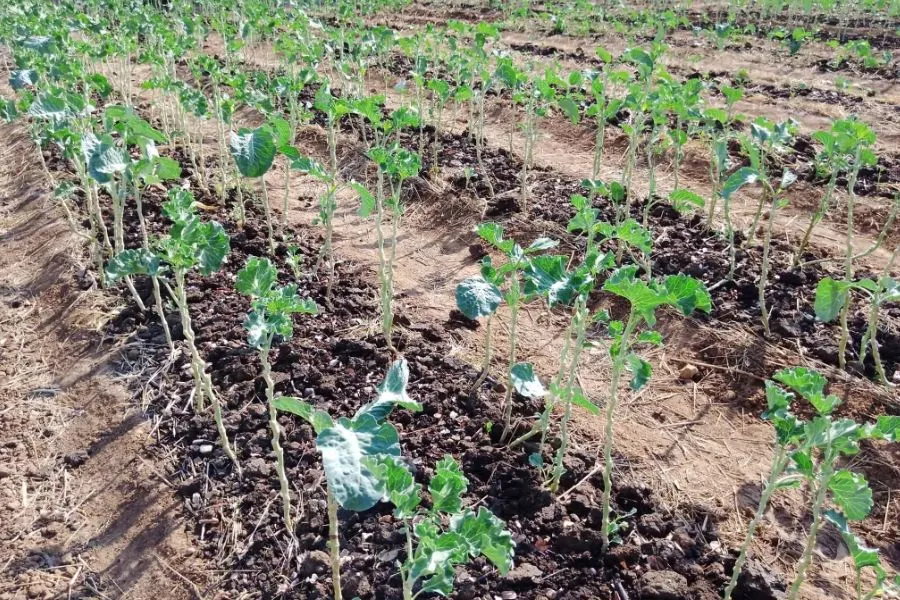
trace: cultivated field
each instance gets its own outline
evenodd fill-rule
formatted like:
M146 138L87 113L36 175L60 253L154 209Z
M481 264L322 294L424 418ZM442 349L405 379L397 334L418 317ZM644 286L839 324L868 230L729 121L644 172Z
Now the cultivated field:
M10 0L0 13L0 599L290 599L673 600L875 599L900 597L900 64L900 4L895 0L786 0L617 4L602 1L217 0L140 2Z

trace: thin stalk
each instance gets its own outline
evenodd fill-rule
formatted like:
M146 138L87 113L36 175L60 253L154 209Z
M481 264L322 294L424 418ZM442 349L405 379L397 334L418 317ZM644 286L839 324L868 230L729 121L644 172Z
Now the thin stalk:
M795 579L789 591L788 600L796 600L801 586L805 580L807 571L811 563L818 533L822 523L822 515L829 481L833 473L833 468L826 457L825 462L816 480L816 491L812 508L813 521L808 532L805 546L798 565Z
M770 209L770 213L763 248L763 252L760 276L758 284L758 292L762 324L766 337L770 336L769 313L767 309L765 296L769 267L769 258L771 241L776 214L778 201L777 194L766 184L767 193L771 195L772 199Z
M724 592L724 600L730 600L733 592L737 585L748 555L749 548L755 536L756 530L764 515L769 502L777 487L777 480L786 467L788 460L787 451L784 446L780 446L774 458L769 476L763 489L757 509L753 518L749 524L746 535L733 569L730 581Z
M753 221L747 232L745 243L750 243L755 237L758 226L766 200L766 196L764 193L760 198L754 217ZM761 172L761 179L767 179L767 175L765 166L766 156L765 148L760 148L760 164L759 169Z
M276 472L279 480L283 517L286 529L291 537L295 534L291 514L290 486L286 474L284 454L280 441L281 433L281 427L277 419L278 415L274 402L275 394L274 385L269 358L269 354L273 335L270 334L265 344L259 351L260 360L262 365L262 375L265 383L269 418L269 426L272 434L271 444L276 460Z
M380 295L382 330L388 349L394 351L391 333L393 320L392 307L392 291L387 271L389 267L387 258L383 228L384 210L384 172L379 168L377 177L375 226L379 261Z
M618 401L618 388L620 379L625 367L625 361L628 353L630 337L638 319L632 309L629 315L621 340L617 354L613 362L613 367L610 385L610 392L606 410L605 436L603 450L604 460L602 506L602 516L601 535L603 551L607 550L609 545L610 502L611 498L611 479L613 466L612 453L613 423Z
M799 264L800 258L808 245L813 231L816 225L820 222L827 212L830 206L837 179L837 169L833 169L832 173L823 196L817 209L812 216L809 224L794 254L793 265L795 267Z
M489 315L486 321L485 336L485 352L481 372L471 388L470 393L471 394L475 393L484 382L488 374L490 368L492 357L492 329L493 315Z
M272 221L270 204L266 185L264 175L260 177L260 185L262 193L262 201L268 234L268 245L270 254L274 255L275 251L274 233Z
M506 390L503 402L503 415L504 423L503 432L501 438L505 439L510 431L512 411L513 386L512 369L516 362L517 348L517 325L520 300L520 284L517 271L513 271L511 279L511 283L509 303L510 309L509 350L509 358L507 372L507 380Z
M413 600L413 586L414 582L408 569L401 567L401 572L403 596L404 600ZM410 522L406 522L404 528L407 558L406 557L406 562L412 563L413 550L411 530Z
M853 264L853 248L855 193L854 189L860 166L861 145L856 151L853 170L851 172L848 183L847 216L847 223L845 247L844 276L846 281L852 281L854 273ZM848 320L851 301L848 297L840 313L840 321L841 331L838 351L839 365L842 370L846 367L846 351L849 338L849 327Z
M327 490L327 507L329 526L329 546L331 562L334 596L334 600L342 600L341 578L340 571L340 547L338 513L338 504L329 486Z
M561 477L564 472L563 461L568 445L568 425L571 418L572 408L572 399L576 382L581 353L583 348L586 331L587 314L586 299L583 295L578 300L573 319L574 329L576 336L575 343L568 369L568 375L565 388L562 396L565 406L564 414L560 422L560 446L557 450L554 460L551 479L548 485L548 489L555 494L558 490Z
M166 317L160 289L159 279L157 275L151 275L151 280L153 291L155 309L163 329L166 341L171 353L175 352L174 342L171 333ZM143 214L142 201L142 195L140 187L135 178L134 183L134 193L136 204L136 209L138 216L142 239L142 246L145 250L149 250L149 239L147 231L146 224Z

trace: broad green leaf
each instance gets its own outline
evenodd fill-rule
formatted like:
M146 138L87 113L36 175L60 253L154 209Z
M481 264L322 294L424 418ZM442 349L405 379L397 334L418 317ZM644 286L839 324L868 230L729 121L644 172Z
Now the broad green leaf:
M197 224L195 229L196 234L191 238L195 245L195 255L198 271L203 275L209 275L218 270L221 266L230 249L230 239L224 228L218 222L212 221Z
M900 416L879 416L876 421L869 429L867 433L869 437L876 439L880 439L891 442L896 442L900 441Z
M721 194L723 198L728 199L737 191L744 186L755 183L759 178L759 174L755 169L748 167L742 167L732 174L725 182L722 189Z
M503 238L504 229L500 224L493 222L485 222L476 226L475 231L483 240L507 254L511 252L516 243L512 240Z
M873 505L872 492L864 476L845 469L836 472L828 482L828 487L831 492L834 501L848 520L863 520L869 513Z
M698 208L703 208L705 204L704 198L695 193L685 189L677 189L672 192L669 197L669 201L678 212L682 213L686 212L689 208L691 206Z
M774 374L773 378L791 389L809 401L819 413L825 415L830 414L841 401L837 396L823 394L827 379L816 371L803 367L791 367L779 371Z
M102 184L109 183L117 173L122 173L126 170L128 165L126 157L120 149L115 146L111 139L106 140L102 140L99 146L95 148L88 162L88 170L91 176L98 182Z
M455 514L462 510L462 496L467 490L468 482L459 465L453 458L448 455L437 463L435 473L429 484L429 489L432 499L432 511L450 514Z
M480 507L477 515L468 509L461 514L451 517L450 524L451 530L459 535L466 542L470 556L475 557L482 554L490 560L504 576L511 568L515 544L510 533L505 529L505 523L484 507Z
M273 264L268 258L250 257L247 262L246 266L239 271L236 278L235 289L240 293L254 297L262 297L267 295L271 291L277 280L277 272Z
M668 294L662 294L651 288L643 281L635 277L638 266L628 265L615 270L604 283L603 290L617 295L629 301L633 311L639 315L652 326L655 322L655 309L661 305L666 304L669 300Z
M534 366L530 363L524 362L514 364L510 371L510 375L515 391L521 395L528 398L539 398L546 395L546 390L534 370Z
M599 407L588 399L581 388L575 388L571 396L570 400L572 404L581 408L595 415L600 414L600 407Z
M346 509L359 512L367 510L379 502L384 495L384 486L366 464L369 458L381 455L400 456L399 436L395 428L389 423L378 423L371 415L363 414L351 421L345 418L339 419L333 426L322 431L317 438L317 447L321 454L328 485L339 505Z
M116 281L127 276L140 274L147 275L157 275L160 270L160 259L149 251L144 249L126 249L118 254L107 262L105 269L107 278L111 281Z
M163 205L163 214L173 222L183 224L196 218L196 208L193 194L188 190L181 188L174 188L169 190L168 199Z
M358 213L360 217L365 218L372 214L376 207L376 199L366 187L356 182L351 182L351 187L356 191L359 196L360 206Z
M836 319L849 299L850 283L837 280L827 277L820 280L816 289L814 305L814 310L817 318L822 321L827 322L831 322Z
M384 381L378 388L378 395L375 400L360 408L354 416L354 420L367 416L372 418L379 422L383 421L396 406L416 412L423 410L421 404L412 400L407 394L406 390L409 378L409 370L407 361L403 358L393 362L388 370Z
M867 547L864 541L854 534L849 526L848 520L844 515L837 511L830 510L825 512L824 517L837 528L847 547L854 564L855 569L858 571L869 566L877 570L881 568L878 549Z
M652 367L647 361L634 354L628 355L628 367L632 374L632 378L629 385L632 390L637 391L644 387L649 381L652 375Z
M473 276L462 281L456 288L456 303L458 308L467 318L474 319L490 316L495 313L502 300L501 292L498 288L480 276Z
M307 421L313 428L317 435L318 434L334 425L333 421L329 415L323 410L315 409L308 403L292 396L278 396L272 401L275 408L282 411L291 413L300 417Z
M408 468L404 465L400 459L390 455L383 455L375 459L367 459L367 466L380 481L384 488L386 497L395 507L394 516L400 519L409 519L415 516L417 509L421 502L420 493L422 486L416 483Z
M670 297L669 301L680 310L683 315L688 316L696 309L709 314L712 307L710 294L702 282L689 276L679 274L665 277L664 285Z
M253 130L242 130L236 133L232 131L230 139L230 150L240 172L245 177L254 178L263 176L272 165L276 152L275 142L272 131L266 127L261 127Z
M35 85L37 81L38 75L37 71L33 69L23 69L11 71L11 75L9 78L9 83L13 90L20 90L26 87Z
M268 347L270 343L270 335L273 331L273 327L269 322L264 312L257 310L251 310L248 314L243 323L243 327L247 330L248 334L247 340L249 345L254 348L259 349Z

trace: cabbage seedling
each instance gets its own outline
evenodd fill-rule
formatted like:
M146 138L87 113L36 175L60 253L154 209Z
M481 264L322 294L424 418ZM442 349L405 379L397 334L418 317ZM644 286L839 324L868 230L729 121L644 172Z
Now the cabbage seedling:
M857 600L869 600L880 597L893 598L900 597L900 575L896 575L891 580L881 564L878 549L870 547L850 529L848 519L838 511L830 510L825 512L825 517L839 532L848 550L853 563L855 579L854 584ZM868 591L864 593L862 576L866 569L871 569L876 579Z
M230 150L241 176L249 178L259 178L262 195L262 200L268 233L268 242L270 254L274 254L274 237L271 214L271 209L264 177L274 161L277 150L275 135L269 127L262 126L252 130L242 129L236 133L232 131L230 139ZM238 216L242 224L245 218L245 211L242 198L239 198ZM239 191L241 186L239 181Z
M251 310L243 324L248 333L248 344L258 351L262 369L262 374L266 387L267 404L269 409L269 424L272 436L271 443L276 459L276 470L279 480L283 506L284 523L289 533L293 536L293 524L290 511L290 489L284 465L284 454L280 443L281 429L277 419L277 410L274 404L275 393L269 356L272 344L276 337L284 341L293 336L292 314L315 314L319 311L316 303L308 298L298 296L296 284L277 287L277 272L273 264L266 258L251 257L244 268L238 272L235 287L237 291L251 298Z
M825 277L817 284L814 306L816 317L823 322L833 322L850 304L852 291L858 291L869 298L869 307L866 330L861 341L858 355L861 365L865 360L868 351L871 350L877 378L880 383L887 385L888 381L881 361L877 336L879 313L882 306L888 303L900 302L900 283L886 274L890 269L890 265L883 276L876 280L866 278L855 281L837 280ZM845 328L845 321L842 321L839 348L840 356L844 355L850 332Z
M520 309L526 302L535 297L534 290L528 290L523 286L526 272L531 266L536 254L554 247L559 243L548 238L538 238L525 249L510 238L505 238L503 228L500 224L489 222L480 224L475 229L479 237L504 254L507 260L503 265L495 268L489 256L483 259L481 269L482 279L500 292L510 311L509 342L509 349L506 390L503 405L504 426L502 435L503 439L508 435L511 421L512 409L512 395L514 390L532 397L535 392L542 396L542 388L533 375L533 371L527 363L517 363L517 335L518 313Z
M637 329L642 322L653 328L656 322L656 309L662 306L673 306L686 317L698 309L709 314L711 307L710 296L703 283L691 277L683 275L668 276L661 281L646 282L636 278L637 266L631 265L618 268L604 283L603 290L626 299L630 307L626 322L610 321L609 330L613 339L608 351L612 362L612 371L607 404L603 454L604 458L602 512L602 522L601 533L604 549L609 546L611 534L616 535L618 523L610 520L613 424L619 396L619 382L626 369L632 372L630 388L636 391L646 385L651 375L651 365L632 351L635 344L643 343L662 344L661 335L651 329L637 334Z
M375 399L358 410L352 419L344 417L335 420L327 413L295 397L283 396L275 398L273 403L276 408L299 416L310 424L317 435L316 444L322 458L327 484L327 505L329 525L329 543L335 600L342 600L340 572L340 558L338 506L354 511L369 510L385 496L385 484L371 467L373 461L384 455L400 457L399 433L386 419L395 406L419 412L422 405L412 400L406 393L409 376L407 361L400 359L391 365Z
M796 181L796 176L786 168L777 184L770 179L766 165L767 156L784 146L791 138L795 123L791 120L775 125L761 118L751 124L751 135L743 140L744 148L750 156L751 166L741 168L731 175L723 186L722 197L728 199L738 190L747 185L759 182L763 189L755 217L748 234L748 238L754 234L766 199L771 202L763 247L763 253L758 284L758 295L763 329L766 336L770 335L769 317L770 313L767 308L765 295L768 277L770 249L777 210L787 204L787 200L783 198L784 191Z
M211 402L214 412L214 418L222 447L240 474L240 467L235 454L228 440L222 417L221 405L196 344L187 298L185 282L187 273L195 269L202 275L207 276L217 271L223 263L230 249L230 239L222 226L215 221L203 222L198 218L193 195L187 190L176 188L169 191L169 199L163 206L163 212L173 223L168 235L156 241L150 249L126 249L107 262L106 275L112 282L129 275L142 274L158 277L179 309L185 341L190 353L191 368L195 383L195 408L198 412L203 410L205 398ZM166 275L164 264L171 273L171 282Z
M489 371L492 355L492 327L493 317L503 299L502 293L497 286L486 280L481 274L464 280L457 286L455 295L457 307L467 318L474 320L481 318L486 318L485 333L485 353L481 372L472 387L470 393L474 393L484 381Z
M515 544L504 523L485 507L480 507L477 512L463 506L462 497L468 488L468 482L459 465L452 457L446 456L438 462L428 488L432 502L429 510L421 506L421 485L416 483L406 466L394 456L384 455L368 462L384 487L384 495L395 507L394 516L402 521L406 542L406 557L400 567L404 600L412 600L422 594L433 593L447 597L452 593L456 566L465 564L482 555L492 562L504 576L511 568Z

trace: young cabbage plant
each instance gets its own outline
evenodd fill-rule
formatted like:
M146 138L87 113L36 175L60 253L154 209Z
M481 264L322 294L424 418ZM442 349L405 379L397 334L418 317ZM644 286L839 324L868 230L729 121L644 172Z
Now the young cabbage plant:
M782 147L790 139L793 124L790 120L777 125L759 119L751 124L751 136L745 139L745 147L751 159L751 166L740 168L727 179L722 190L723 198L730 198L736 191L749 184L759 183L763 189L754 222L749 231L749 236L753 235L756 229L756 224L760 218L763 204L768 201L770 206L765 236L758 285L758 296L761 314L761 321L765 335L770 336L769 318L771 313L767 308L765 295L768 277L771 243L777 211L788 203L782 194L796 181L796 177L789 169L784 169L780 181L776 183L770 179L766 165L766 157L777 148Z
M474 558L484 556L504 575L511 569L515 543L504 523L485 507L480 507L477 512L463 505L463 497L468 487L468 482L459 465L452 457L446 456L438 462L428 487L432 506L427 509L421 506L421 485L417 484L405 464L393 456L383 455L368 464L382 482L386 498L395 506L394 516L401 520L406 541L406 557L400 567L404 600L413 600L421 595L430 593L448 597L452 594L456 566L468 564Z
M851 292L856 291L867 297L869 305L866 330L861 340L858 355L858 361L860 365L864 364L868 352L871 351L877 380L885 386L889 383L882 363L877 338L879 313L884 304L900 302L900 283L887 274L889 267L884 275L876 280L866 278L855 281L837 280L828 277L821 279L816 288L814 307L817 319L826 322L832 322L840 316L851 302ZM845 356L849 339L849 329L845 327L846 320L841 321L841 333L838 346L839 357Z
M861 424L847 418L835 419L832 414L842 400L838 396L824 393L828 381L817 372L799 366L778 372L776 379L809 402L818 414L803 426L803 437L799 448L790 455L795 472L801 476L794 484L808 483L811 501L812 520L798 564L795 578L788 592L789 600L796 600L812 560L818 534L823 523L826 504L830 501L847 521L863 520L869 513L873 504L872 492L864 476L847 468L839 468L844 458L857 455L862 440L882 440L895 443L900 437L900 417L892 416L878 417L873 423Z
M417 175L421 168L421 160L418 154L409 151L395 143L388 147L376 146L369 151L369 156L378 166L378 187L374 196L364 187L359 184L352 184L355 190L359 193L361 202L360 215L365 218L375 212L375 224L379 261L382 331L389 349L395 351L392 338L393 322L393 281L398 239L397 233L404 209L401 192L403 184L409 179ZM383 227L385 204L390 210L391 236L389 248L386 249ZM383 191L383 183L386 178L391 195L386 196Z
M619 401L619 383L626 370L631 371L632 377L629 386L635 392L647 384L652 373L650 364L632 351L635 345L648 343L658 345L662 343L661 335L651 329L656 324L656 310L663 306L671 306L687 317L696 310L709 313L711 309L711 299L703 283L687 275L670 275L659 281L644 282L636 277L638 266L630 265L618 268L604 283L603 290L623 298L629 302L629 313L624 323L618 320L610 321L609 330L612 340L608 350L613 365L606 408L603 456L604 460L601 534L604 548L608 548L610 541L617 534L619 523L610 519L611 480L613 464L612 456L613 430L615 414ZM638 332L641 323L645 323L649 329Z
M253 130L242 129L237 132L231 132L230 141L230 151L242 178L260 179L261 195L268 233L269 254L274 254L275 248L271 211L265 179L265 175L272 165L277 152L277 144L276 135L270 127L264 125ZM238 182L238 203L236 207L237 220L242 227L246 219L246 212L243 199L242 182Z
M150 248L130 249L122 251L107 263L106 274L111 282L132 275L140 274L158 277L180 312L184 338L190 354L191 368L195 383L194 404L198 413L204 409L206 399L212 404L214 417L222 448L234 464L239 474L241 470L236 455L229 442L222 417L222 408L196 344L187 297L186 275L195 269L200 275L207 276L219 270L230 250L230 239L222 226L215 221L203 222L198 217L193 196L189 191L179 188L175 188L169 191L169 200L163 204L163 214L173 222L169 234L155 241Z
M399 433L386 419L396 406L413 411L420 411L422 407L408 396L406 391L409 375L407 362L402 359L392 363L375 399L358 410L352 418L334 419L327 413L295 397L281 396L274 399L273 404L277 409L297 415L309 423L316 434L316 444L321 456L327 483L327 506L329 526L329 544L335 600L342 600L338 508L359 512L370 509L386 496L385 485L373 463L383 456L400 457Z
M806 423L792 413L791 404L795 397L793 392L787 391L774 382L777 381L793 381L797 378L786 369L774 374L774 381L768 379L765 384L767 409L762 415L763 419L771 421L775 431L775 451L768 477L763 486L756 512L749 524L729 581L724 593L724 600L731 600L732 594L738 583L757 529L764 516L774 492L796 486L803 477L790 468L792 454L801 448L804 440L804 427Z
M276 458L276 467L282 500L284 525L289 533L293 537L293 523L291 515L290 488L284 464L284 454L280 443L281 429L277 419L278 415L275 405L275 387L269 356L274 340L288 340L293 334L292 314L316 314L319 308L312 299L299 297L296 284L277 286L278 271L268 258L251 257L244 268L238 272L235 287L237 291L250 297L251 309L243 324L248 333L248 344L258 351L262 369L262 376L265 383L271 433L271 445Z
M796 267L807 247L815 227L824 217L828 212L831 206L839 175L850 171L859 141L855 131L854 123L850 120L840 120L833 123L830 131L816 131L811 137L822 144L822 150L816 155L816 171L828 175L824 192L816 209L813 213L803 236L796 249L793 262Z
M492 328L493 318L503 299L502 293L498 287L485 279L481 274L464 279L456 288L455 297L458 310L468 318L474 320L485 318L485 352L481 371L471 389L470 394L474 394L485 380L489 372L492 358Z
M490 222L477 225L475 231L479 237L505 255L506 262L495 269L489 255L483 259L481 267L481 278L492 287L491 292L499 291L510 312L508 362L506 388L503 404L503 430L501 438L505 439L510 432L513 392L516 391L528 397L540 397L543 393L543 388L537 380L530 363L517 363L518 339L518 315L522 306L535 297L534 291L529 291L525 285L526 273L539 253L554 247L559 243L548 238L539 238L524 248L510 238L505 238L503 228L500 224Z

